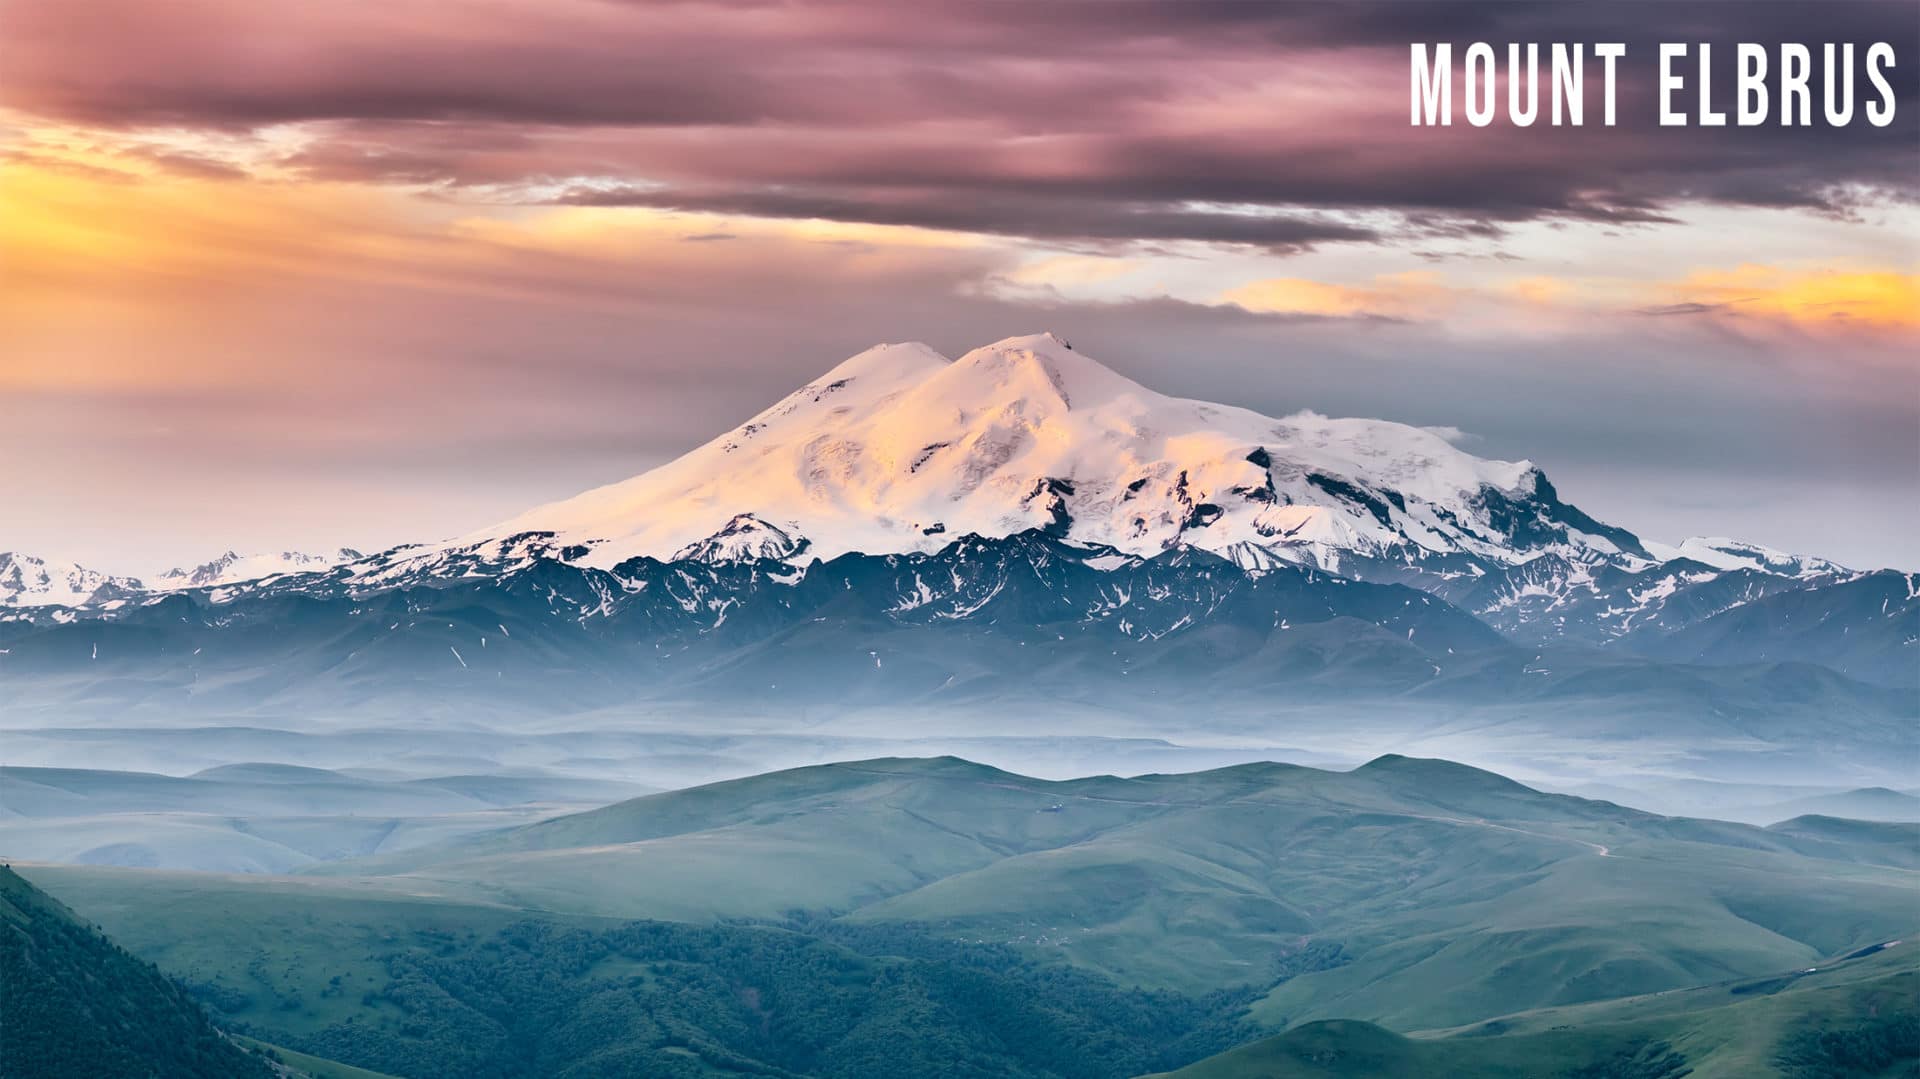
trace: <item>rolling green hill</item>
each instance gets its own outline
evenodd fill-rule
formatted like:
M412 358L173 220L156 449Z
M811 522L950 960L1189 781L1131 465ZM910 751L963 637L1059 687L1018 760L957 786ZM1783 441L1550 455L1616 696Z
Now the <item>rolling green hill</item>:
M408 848L475 831L490 831L635 795L644 789L628 784L544 777L458 775L407 781L371 780L319 769L255 763L211 768L187 777L106 770L0 767L0 851L17 860L227 872L287 873L314 862Z
M1771 825L1768 830L1776 834L1832 845L1838 851L1882 864L1920 869L1920 824L1851 819L1817 815L1805 815Z
M314 870L374 888L549 911L623 918L781 917L793 910L830 911L859 923L922 923L954 936L1036 947L1120 981L1192 992L1267 981L1306 945L1336 946L1355 961L1281 988L1255 1014L1273 1027L1314 1018L1366 1017L1402 1028L1449 1025L1510 1011L1675 988L1796 965L1903 930L1912 923L1913 851L1881 827L1864 832L1751 826L1663 817L1604 803L1535 791L1496 775L1448 762L1388 756L1346 773L1272 763L1199 773L1045 782L950 758L868 761L799 769L646 797L521 828Z
M19 866L32 880L104 927L114 940L183 983L224 1022L278 1044L289 1044L282 1035L303 1035L365 1015L362 995L386 983L391 957L406 952L431 952L497 932L527 917L524 911L361 889L348 883L255 875L229 875L84 866ZM590 919L557 919L562 925L611 925Z
M1676 992L1516 1015L1433 1036L1405 1037L1370 1023L1347 1020L1317 1020L1172 1072L1165 1079L1366 1079L1413 1075L1529 1079L1869 1079L1920 1076L1920 956L1906 943L1804 970Z

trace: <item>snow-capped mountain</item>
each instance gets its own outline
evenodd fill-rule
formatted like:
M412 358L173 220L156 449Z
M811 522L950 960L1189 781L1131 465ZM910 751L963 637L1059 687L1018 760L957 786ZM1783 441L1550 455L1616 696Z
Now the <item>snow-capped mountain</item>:
M1250 568L1286 562L1343 573L1358 560L1415 562L1451 558L1506 566L1549 552L1579 559L1648 556L1636 538L1563 504L1542 473L1529 463L1485 460L1464 452L1433 431L1384 421L1330 418L1304 411L1284 418L1159 394L1101 365L1051 334L1006 339L950 361L923 344L882 345L851 358L747 422L676 460L640 476L535 509L460 540L461 545L528 532L549 532L557 545L587 547L584 564L610 569L629 558L771 557L803 561L849 553L931 552L966 534L1000 538L1035 528L1072 543L1141 558L1186 545L1220 554Z
M447 542L405 545L363 556L233 556L141 583L15 557L0 562L0 707L62 717L148 716L191 725L257 712L448 719L664 708L739 708L758 717L865 707L1029 714L1236 713L1251 721L1284 706L1429 716L1473 730L1489 715L1553 718L1555 734L1695 730L1774 759L1821 751L1872 762L1909 743L1920 678L1920 576L1858 572L1719 539L1655 546L1570 507L1532 464L1477 459L1434 432L1381 421L1280 417L1163 396L1105 369L1051 336L1011 339L948 362L921 345L883 346L857 356L736 429L664 467Z
M1907 576L1857 574L1831 563L1719 538L1653 545L1567 505L1535 466L1473 457L1434 431L1376 420L1334 420L1307 411L1283 418L1159 394L1106 368L1049 334L1008 339L949 361L922 344L882 345L853 357L737 428L651 472L525 513L458 539L372 553L234 555L142 583L28 560L0 561L0 600L17 624L53 625L83 617L120 618L143 606L235 626L285 600L361 603L401 595L409 612L437 602L426 591L486 595L659 650L694 637L786 632L810 608L897 624L963 625L1040 616L1039 584L1021 584L1022 604L1009 609L1005 566L1027 559L1062 593L1043 615L1139 642L1196 633L1281 634L1307 617L1345 609L1335 590L1354 583L1414 588L1362 619L1384 627L1392 604L1440 602L1521 646L1599 647L1728 663L1780 659L1818 611L1823 663L1877 681L1908 682L1920 605ZM1421 654L1417 671L1447 667L1446 651Z
M1784 552L1756 544L1723 537L1692 537L1673 547L1652 542L1645 544L1649 551L1662 561L1690 560L1720 570L1750 570L1799 578L1808 578L1846 574L1853 571L1829 560Z
M16 552L0 552L0 608L112 609L134 601L149 601L156 593L241 584L292 574L314 573L367 557L359 552L345 547L330 554L285 552L245 555L230 551L193 568L175 568L152 578L110 574L66 561L53 560Z
M245 555L230 550L212 560L192 568L175 568L160 575L151 582L154 588L163 590L208 587L258 580L284 574L314 572L366 557L360 552L347 547L328 554L312 554L294 551Z
M114 576L69 562L47 559L17 552L0 552L0 607L51 606L80 607L122 600L141 591L143 587L137 578Z

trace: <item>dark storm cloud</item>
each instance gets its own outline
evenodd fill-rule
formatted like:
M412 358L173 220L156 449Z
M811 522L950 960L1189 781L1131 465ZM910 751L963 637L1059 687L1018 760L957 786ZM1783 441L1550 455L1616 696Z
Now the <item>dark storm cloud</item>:
M1910 4L1705 4L1648 6L1499 3L1312 6L1246 3L806 4L425 4L242 5L206 0L160 5L107 0L10 11L5 105L47 118L120 129L166 126L242 132L284 122L316 123L319 138L285 163L314 177L426 185L514 200L664 206L783 217L807 216L1103 242L1201 240L1288 249L1333 240L1396 240L1542 218L1659 222L1683 200L1849 212L1883 198L1913 198L1915 132L1920 130L1920 9ZM1902 106L1895 128L1783 128L1660 129L1652 96L1659 40L1714 43L1728 101L1735 41L1821 43L1892 41L1900 63L1891 74ZM1619 127L1410 129L1406 122L1409 41L1626 42Z

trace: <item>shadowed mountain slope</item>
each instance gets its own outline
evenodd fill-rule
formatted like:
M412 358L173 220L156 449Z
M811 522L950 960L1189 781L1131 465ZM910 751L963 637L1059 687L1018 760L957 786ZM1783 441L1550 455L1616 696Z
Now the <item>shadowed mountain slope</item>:
M73 1079L80 1076L159 1076L168 1079L264 1079L274 1074L267 1064L232 1043L213 1027L198 1004L153 966L130 955L85 924L66 908L4 866L0 866L0 1075L8 1079Z

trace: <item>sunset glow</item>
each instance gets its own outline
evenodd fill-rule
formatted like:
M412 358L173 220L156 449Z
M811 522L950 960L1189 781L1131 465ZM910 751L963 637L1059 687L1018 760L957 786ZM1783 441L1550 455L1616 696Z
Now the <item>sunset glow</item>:
M1599 427L1547 437L1486 405L1504 395L1602 392L1629 410L1650 378L1678 417L1747 409L1756 430L1796 414L1804 465L1755 463L1675 420L1659 451L1749 490L1765 469L1843 470L1863 501L1914 474L1885 452L1920 431L1912 128L1845 130L1814 153L1769 134L1408 129L1402 33L1383 20L1323 18L1302 7L1209 21L1137 8L1105 25L1044 4L1008 23L945 7L877 19L870 10L687 4L666 12L578 2L539 7L353 3L287 11L198 0L159 18L145 5L27 5L10 12L10 73L0 99L0 371L9 453L66 460L62 476L17 469L3 483L29 540L63 543L74 489L147 506L167 550L186 558L203 542L205 523L159 511L151 491L185 490L207 474L264 493L325 473L327 499L271 498L241 528L268 547L318 529L361 545L455 530L509 506L633 472L707 437L868 343L921 337L950 350L1049 326L1098 343L1134 376L1165 389L1283 409L1311 406L1464 427L1505 453L1543 456L1661 531L1685 531L1688 509L1634 504L1629 463L1605 456ZM403 522L328 504L350 490L419 508ZM1872 558L1898 560L1920 530L1890 521ZM1567 33L1592 34L1605 17L1566 9ZM120 446L79 445L80 432L111 423ZM1176 370L1148 370L1143 358L1171 348L1187 360ZM482 494L465 469L501 470L501 489ZM1445 392L1411 391L1446 371Z

